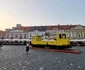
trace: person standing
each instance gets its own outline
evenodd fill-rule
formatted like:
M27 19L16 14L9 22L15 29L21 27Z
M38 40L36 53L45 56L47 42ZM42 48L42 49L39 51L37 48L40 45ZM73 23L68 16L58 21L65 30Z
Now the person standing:
M27 43L26 47L26 51L28 54L29 50L29 45L30 47L29 43Z
M3 47L3 42L0 42L0 47Z

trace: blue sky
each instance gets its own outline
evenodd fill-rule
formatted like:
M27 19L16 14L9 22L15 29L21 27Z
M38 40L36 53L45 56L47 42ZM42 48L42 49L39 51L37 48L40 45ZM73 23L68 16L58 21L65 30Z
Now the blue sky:
M78 24L85 25L85 0L0 0L0 30L5 30L5 28L9 28L14 27L17 25L15 24L20 24L24 26L30 26L34 25L32 26L39 25L37 26L42 25L55 25L62 24L60 25L74 24Z

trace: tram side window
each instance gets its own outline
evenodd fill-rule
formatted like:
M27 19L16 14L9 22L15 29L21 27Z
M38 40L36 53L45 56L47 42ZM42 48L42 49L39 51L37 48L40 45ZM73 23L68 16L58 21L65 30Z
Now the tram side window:
M59 36L60 40L62 37L60 33Z
M41 39L40 35L37 40L40 41Z
M59 34L59 38L62 39L66 39L66 35L64 34Z
M62 38L66 39L66 34L62 34Z

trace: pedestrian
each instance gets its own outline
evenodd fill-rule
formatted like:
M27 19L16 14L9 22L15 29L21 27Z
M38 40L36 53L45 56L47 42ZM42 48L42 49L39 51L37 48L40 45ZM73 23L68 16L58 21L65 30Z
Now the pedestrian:
M0 42L0 47L3 47L3 42Z
M26 48L26 53L30 52L29 51L29 45L30 47L29 43L27 43Z

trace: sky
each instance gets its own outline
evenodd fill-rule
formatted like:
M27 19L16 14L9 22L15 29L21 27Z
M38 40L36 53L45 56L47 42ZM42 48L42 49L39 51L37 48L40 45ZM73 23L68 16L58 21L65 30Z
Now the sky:
M0 30L4 30L8 28L11 28L16 26L16 24L21 24L23 26L33 26L37 25L35 26L52 25L56 25L60 24L61 25L74 24L74 25L78 24L85 25L85 0L0 0Z

